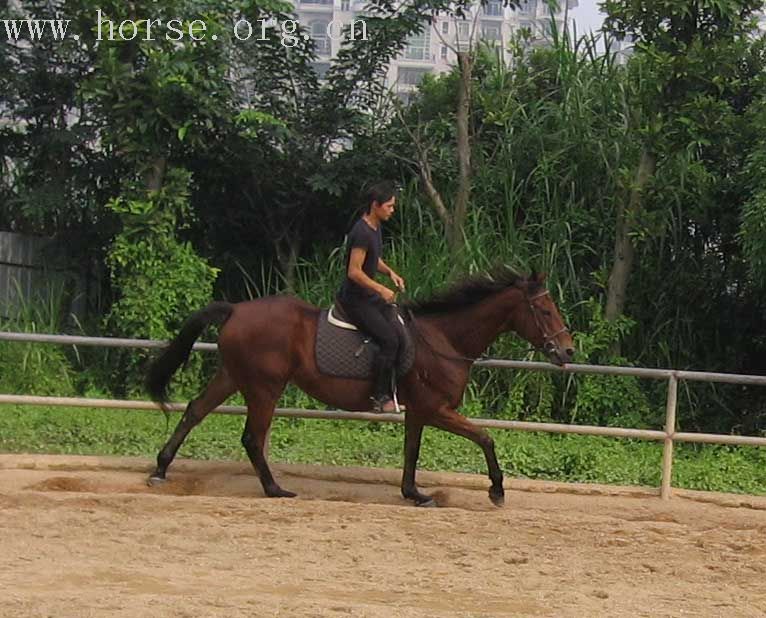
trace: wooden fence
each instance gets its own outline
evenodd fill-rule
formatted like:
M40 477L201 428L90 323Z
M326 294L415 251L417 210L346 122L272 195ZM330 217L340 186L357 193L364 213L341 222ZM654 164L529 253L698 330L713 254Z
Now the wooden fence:
M67 264L62 263L56 244L53 239L0 231L0 317L8 318L14 315L26 305L42 304L50 306L49 302L52 296L67 291L66 298L72 305L61 309L68 314L75 314L81 319L85 310L84 277Z

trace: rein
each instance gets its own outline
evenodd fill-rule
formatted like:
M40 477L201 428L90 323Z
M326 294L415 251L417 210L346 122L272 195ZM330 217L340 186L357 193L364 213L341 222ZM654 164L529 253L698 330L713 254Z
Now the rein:
M415 336L426 345L433 354L448 360L456 362L466 362L472 364L478 360L489 358L484 355L477 357L471 357L456 355L449 355L435 349L429 340L422 334L417 326L415 316L412 310L408 307L404 307L403 309L407 314L410 327ZM396 302L392 305L398 309L400 307Z

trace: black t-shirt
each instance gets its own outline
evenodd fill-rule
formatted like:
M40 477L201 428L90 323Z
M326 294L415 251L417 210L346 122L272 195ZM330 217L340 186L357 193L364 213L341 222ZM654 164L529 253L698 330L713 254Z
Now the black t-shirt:
M347 275L351 252L353 248L365 248L366 253L362 269L367 276L374 279L382 252L382 235L380 225L376 231L361 217L348 233L345 267L345 277L339 293L340 300L355 300L368 299L378 297L377 293L350 280Z

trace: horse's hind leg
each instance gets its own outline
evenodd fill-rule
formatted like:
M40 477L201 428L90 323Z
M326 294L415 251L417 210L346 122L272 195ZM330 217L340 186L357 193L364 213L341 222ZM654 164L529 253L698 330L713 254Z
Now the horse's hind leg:
M178 450L190 431L197 425L215 408L221 404L237 390L235 385L224 368L220 367L212 380L207 386L202 395L189 403L182 417L176 427L171 437L159 452L157 459L157 468L147 481L151 485L165 482L167 469L175 457Z
M261 481L264 493L270 498L294 498L295 494L280 487L274 479L268 464L265 450L266 440L274 413L274 409L284 388L284 383L282 386L250 388L245 392L245 399L247 403L247 422L245 422L245 429L242 433L242 444Z

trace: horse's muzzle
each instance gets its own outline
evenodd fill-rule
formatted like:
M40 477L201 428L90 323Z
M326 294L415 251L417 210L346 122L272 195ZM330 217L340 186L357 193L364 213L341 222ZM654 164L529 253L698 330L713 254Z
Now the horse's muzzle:
M550 360L553 364L561 367L566 364L571 363L574 355L574 348L560 348L554 345L551 345L546 347L546 352Z

